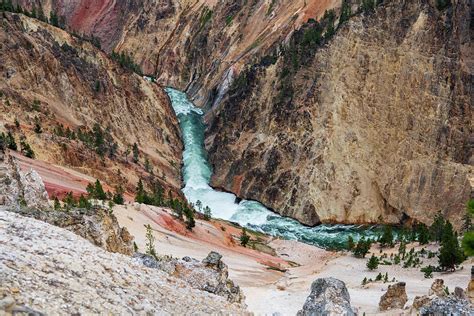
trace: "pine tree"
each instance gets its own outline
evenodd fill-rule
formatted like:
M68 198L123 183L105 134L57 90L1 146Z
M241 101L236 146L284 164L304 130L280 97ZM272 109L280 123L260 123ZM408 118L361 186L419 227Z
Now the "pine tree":
M10 130L8 132L6 138L6 142L7 146L10 150L17 151L18 148L14 137Z
M382 248L383 247L387 246L392 247L393 245L393 235L391 226L388 226L388 225L384 227L384 231L379 241Z
M350 250L354 249L355 245L353 237L350 235L348 236L347 245L347 249Z
M365 240L365 238L363 236L358 242L356 246L353 250L353 253L355 257L360 258L365 258L366 254L369 252L371 245L371 241L369 240Z
M373 254L372 255L368 261L367 264L367 268L370 270L374 270L378 268L379 263L379 259Z
M35 122L34 131L36 134L40 134L42 133L42 129L40 121L38 117L36 116L35 118Z
M107 196L99 180L97 179L94 186L94 198L98 199L99 200L106 200L107 198Z
M138 163L139 159L139 151L137 143L134 143L133 146L132 150L133 152L133 161L136 163Z
M443 231L445 227L445 221L443 215L439 211L435 217L434 221L430 228L430 232L432 237L434 241L440 242L442 241Z
M430 235L427 226L424 224L419 224L417 227L417 234L418 242L422 245L428 244L430 240Z
M195 225L194 213L192 209L188 207L185 207L184 210L184 214L186 218L186 228L189 230L193 230L191 229L196 226Z
M21 151L23 155L29 158L33 159L35 158L35 154L33 150L30 145L26 142L26 138L25 140L24 138L20 140Z
M54 210L58 210L57 211L61 210L61 205L59 200L56 196L54 199Z
M242 228L242 231L240 237L240 242L243 247L246 247L250 240L250 236L247 233L246 228Z
M144 188L143 183L141 179L139 179L139 181L137 185L136 192L135 201L138 203L144 203L145 201L146 194Z
M124 199L123 195L124 191L122 187L120 185L116 187L115 192L113 196L113 202L117 204L122 205L124 204Z
M211 210L209 206L206 206L204 209L204 216L205 220L210 220L212 216Z
M466 256L474 256L474 230L471 230L471 231L464 233L464 235L462 241L462 245L464 252Z
M157 260L158 260L158 256L157 256L154 244L155 240L150 224L146 225L145 224L146 230L146 241L147 239L146 246L146 254L147 254L153 257Z
M446 223L443 232L441 243L440 252L438 256L439 262L440 267L444 270L454 271L456 266L463 262L465 258L463 253L459 246L457 238L457 234L454 233L452 225L448 220Z
M81 195L78 202L78 207L80 208L87 209L91 209L92 206L90 202L86 199L84 195L81 194Z

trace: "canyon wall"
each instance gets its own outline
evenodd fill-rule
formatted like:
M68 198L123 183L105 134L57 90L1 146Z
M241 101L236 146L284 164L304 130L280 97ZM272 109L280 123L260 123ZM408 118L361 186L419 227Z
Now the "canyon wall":
M286 49L278 50L247 68L237 78L213 117L208 118L207 146L214 169L212 185L235 193L242 198L258 200L283 215L293 217L308 225L322 223L397 223L412 219L429 223L438 211L458 223L465 210L465 204L472 194L474 170L472 81L473 67L470 21L471 5L464 1L457 1L444 10L436 8L433 1L398 1L387 1L372 12L361 13L340 26L334 36L317 44L311 42L312 31L321 25L310 22L293 35Z
M197 105L208 108L206 143L215 172L211 183L216 187L236 193L239 197L258 200L282 215L293 217L305 224L314 225L321 222L396 223L413 219L429 223L438 210L456 221L463 215L465 201L472 195L473 177L473 161L472 56L470 2L456 0L441 9L435 0L387 0L372 10L363 10L358 0L349 1L353 14L348 21L338 24L342 4L340 0L283 1L264 0L244 1L180 0L101 1L19 0L26 7L42 5L45 12L53 11L64 17L67 30L99 38L103 49L109 53L113 50L130 53L145 73L156 76L159 83L185 91ZM323 15L328 9L336 9L333 18ZM335 35L327 35L330 23L335 25Z
M165 189L169 189L179 194L181 185L180 168L182 146L178 124L166 93L158 86L123 68L91 44L50 25L22 15L5 13L0 26L0 92L0 121L3 126L0 131L10 131L18 144L18 151L23 150L22 139L31 146L37 159L70 167L106 182L111 186L121 185L133 193L139 177L146 179L153 178L160 182ZM133 162L133 143L138 143L137 162Z

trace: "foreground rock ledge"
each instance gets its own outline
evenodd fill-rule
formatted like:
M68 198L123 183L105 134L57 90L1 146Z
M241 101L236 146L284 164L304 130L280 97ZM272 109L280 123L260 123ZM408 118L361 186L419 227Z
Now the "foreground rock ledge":
M209 293L193 289L186 283L158 270L145 267L131 258L120 254L110 253L93 245L70 231L12 213L0 208L0 300L13 298L17 306L26 306L40 312L51 314L97 314L106 312L113 314L230 314L246 313L241 305L228 303L225 299ZM7 308L13 308L10 303Z

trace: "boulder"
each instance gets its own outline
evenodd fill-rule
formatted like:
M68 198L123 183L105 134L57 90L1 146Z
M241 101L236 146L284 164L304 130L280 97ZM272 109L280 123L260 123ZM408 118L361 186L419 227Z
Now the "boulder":
M329 278L321 278L317 279L312 283L310 296L307 298L302 310L298 311L298 316L323 315L356 315L350 304L350 296L348 291L344 282L331 277Z
M474 315L474 309L472 305L469 301L464 299L460 299L454 296L447 296L441 297L435 296L429 303L420 308L420 315L446 315L467 316Z
M422 295L424 296L416 296L414 299L412 306L413 309L418 310L423 306L427 304L431 301L430 297L426 295Z
M231 303L243 303L245 297L239 286L235 284L232 280L228 278L228 267L222 260L222 255L216 252L212 252L201 262L188 256L181 259L166 257L154 258L148 255L137 253L134 256L135 260L148 267L158 269L185 281L193 288L201 290L223 297Z
M399 282L389 286L386 293L382 296L379 303L379 307L380 311L385 311L391 309L402 309L408 300L406 292L406 282Z
M435 279L429 291L429 295L435 295L439 297L444 297L447 295L445 291L444 280L440 279Z

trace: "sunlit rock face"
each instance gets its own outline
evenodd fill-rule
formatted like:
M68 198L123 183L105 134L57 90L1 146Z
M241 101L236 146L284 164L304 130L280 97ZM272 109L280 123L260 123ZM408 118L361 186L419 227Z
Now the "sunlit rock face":
M332 38L311 51L303 45L304 29L290 40L289 53L277 54L276 62L261 61L239 75L209 123L206 139L211 162L214 168L213 185L235 193L242 198L258 200L281 214L295 218L306 224L313 225L320 222L393 223L412 219L429 223L439 211L458 224L472 191L473 166L472 135L473 130L472 81L472 50L469 45L470 5L462 0L441 11L426 1L391 1L376 8L374 13L357 15L340 27Z

